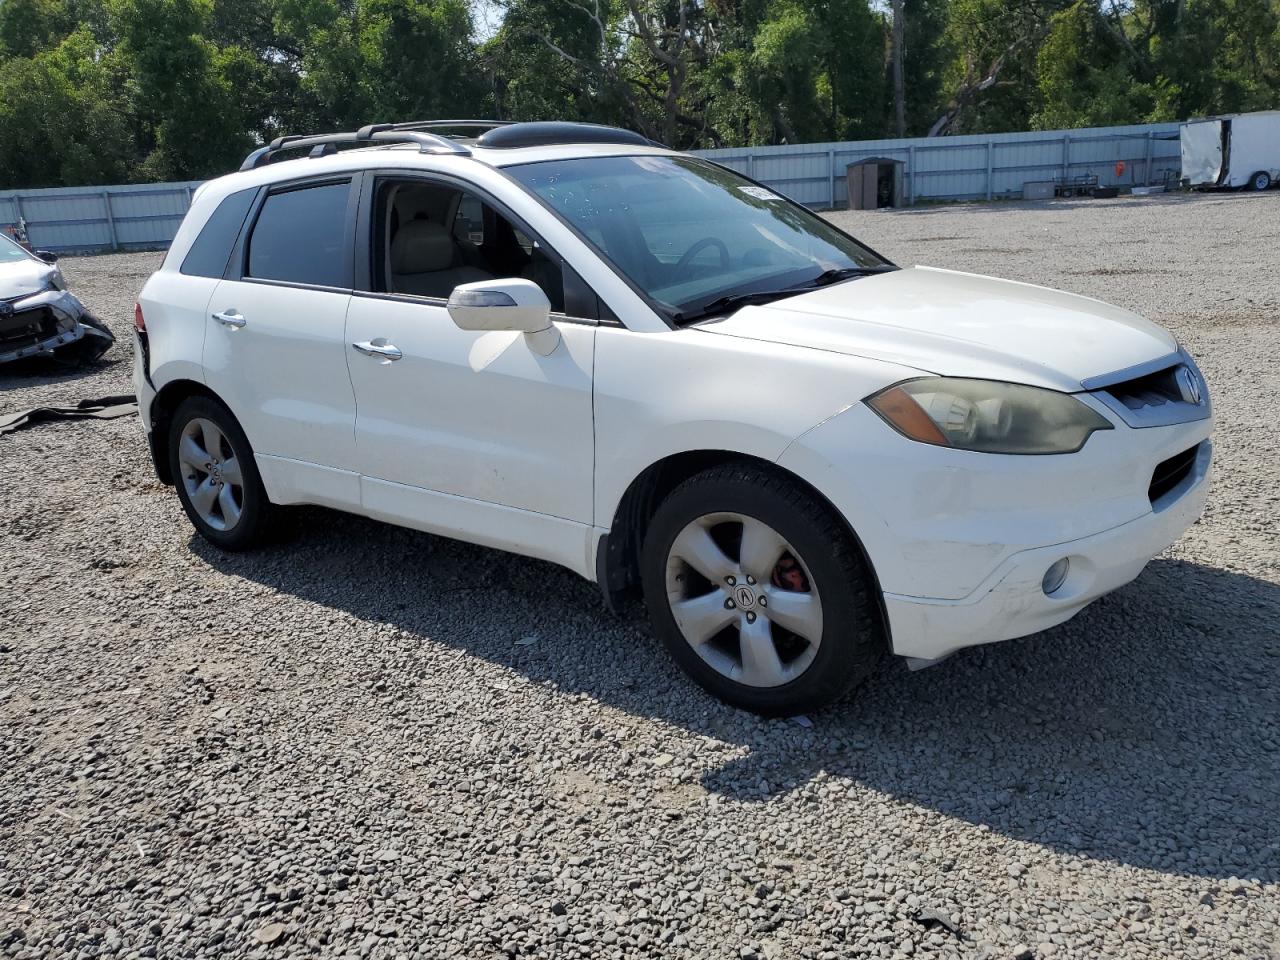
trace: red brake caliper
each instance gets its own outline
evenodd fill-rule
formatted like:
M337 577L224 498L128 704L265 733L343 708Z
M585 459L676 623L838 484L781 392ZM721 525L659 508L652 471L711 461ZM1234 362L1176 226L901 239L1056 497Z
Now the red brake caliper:
M789 553L785 553L779 560L774 569L771 579L774 586L784 589L797 592L809 592L809 585L803 570L793 556Z

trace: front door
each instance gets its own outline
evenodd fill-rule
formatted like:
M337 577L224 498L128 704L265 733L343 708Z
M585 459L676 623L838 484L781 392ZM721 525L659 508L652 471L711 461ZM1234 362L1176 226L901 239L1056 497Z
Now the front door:
M563 308L561 268L557 257L479 197L444 182L387 179L371 186L372 291L354 293L347 317L347 362L356 399L356 442L365 512L393 521L554 560L585 572L589 529L592 522L593 454L592 388L595 320L554 315L562 340L549 356L541 356L519 332L466 332L453 324L444 303L455 284L520 275L541 284L555 306Z

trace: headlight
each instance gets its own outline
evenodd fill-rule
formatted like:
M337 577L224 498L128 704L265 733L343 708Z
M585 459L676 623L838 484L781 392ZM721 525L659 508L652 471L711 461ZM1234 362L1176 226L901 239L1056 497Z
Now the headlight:
M898 383L866 399L869 406L893 428L915 441L986 453L1023 454L1071 453L1080 449L1093 431L1114 428L1108 420L1071 395L1046 389L988 380L932 377Z

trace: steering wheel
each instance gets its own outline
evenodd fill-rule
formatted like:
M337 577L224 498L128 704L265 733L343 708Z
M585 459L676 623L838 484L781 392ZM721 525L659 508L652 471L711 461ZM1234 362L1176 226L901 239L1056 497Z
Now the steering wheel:
M675 272L677 276L684 273L698 253L708 246L713 246L718 249L722 269L728 270L731 265L729 252L724 242L715 237L705 237L693 243L680 258L675 267Z

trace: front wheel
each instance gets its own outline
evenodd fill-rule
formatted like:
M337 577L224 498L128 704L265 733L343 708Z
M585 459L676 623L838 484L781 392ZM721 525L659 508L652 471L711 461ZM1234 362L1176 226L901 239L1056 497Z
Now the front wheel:
M645 539L642 558L645 599L657 633L677 663L708 691L730 704L762 714L784 716L813 710L838 699L871 673L885 645L870 572L839 518L798 484L774 471L749 465L732 465L708 470L682 483L658 508Z
M1250 179L1250 186L1252 190L1261 192L1269 189L1272 183L1272 179L1269 173L1265 171L1258 171Z

